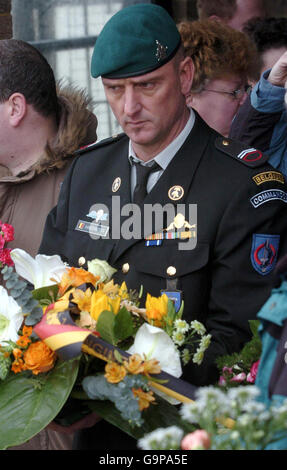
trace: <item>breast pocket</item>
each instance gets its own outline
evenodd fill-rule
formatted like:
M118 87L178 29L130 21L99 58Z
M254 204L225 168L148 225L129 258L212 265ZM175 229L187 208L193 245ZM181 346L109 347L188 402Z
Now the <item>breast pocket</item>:
M209 256L209 244L202 243L198 243L193 250L179 250L178 244L168 245L157 247L145 247L134 253L133 258L137 271L159 277L164 278L180 278L196 271L199 271L208 264Z

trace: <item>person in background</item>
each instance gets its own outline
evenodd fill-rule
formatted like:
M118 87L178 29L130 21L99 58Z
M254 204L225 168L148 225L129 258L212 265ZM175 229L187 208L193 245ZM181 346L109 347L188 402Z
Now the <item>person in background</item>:
M287 174L287 122L285 96L286 90L285 88L287 79L287 50L273 66L271 70L266 70L261 76L259 81L252 90L250 98L244 105L235 118L230 131L230 137L250 145L255 146L266 153L269 157L269 163L276 169L283 173L286 178Z
M56 86L55 78L51 67L39 51L24 41L10 39L0 41L0 221L13 225L15 232L15 240L9 243L9 248L22 248L33 256L36 254L40 243L47 214L56 205L61 184L72 161L71 155L80 147L95 142L97 138L97 118L91 111L92 102L85 91L71 86Z
M195 109L208 125L224 136L228 136L233 118L246 98L246 93L249 87L249 81L259 79L259 64L255 47L245 34L219 22L211 20L201 20L203 21L182 22L178 25L186 55L191 57L194 65L194 76L190 92L187 101L188 105Z
M264 0L197 0L197 7L198 17L200 20L208 18L222 22L237 30L243 30L244 24L252 18L262 18L266 17L266 12Z
M90 109L91 101L85 92L69 86L57 89L54 74L49 64L39 51L24 41L11 39L0 41L0 221L13 225L15 232L14 241L9 242L9 248L21 248L33 256L37 253L47 215L56 204L63 179L73 160L73 153L80 147L94 142L97 138L97 119ZM57 432L46 428L27 443L12 449L17 450L71 450L73 436Z
M287 49L287 18L285 17L276 18L270 17L271 18L257 19L253 19L247 22L242 31L249 36L256 46L259 55L260 65L260 75L268 69L271 69L276 62Z

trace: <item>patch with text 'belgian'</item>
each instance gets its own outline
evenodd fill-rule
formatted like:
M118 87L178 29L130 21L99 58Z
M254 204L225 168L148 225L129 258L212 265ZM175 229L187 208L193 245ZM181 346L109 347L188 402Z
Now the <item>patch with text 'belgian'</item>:
M256 175L252 178L256 185L260 185L264 183L274 181L284 184L285 182L284 177L282 174L282 173L275 171L266 171L268 172L263 172Z
M256 208L267 202L274 200L280 200L283 202L287 203L287 193L284 191L277 189L269 189L271 190L266 190L259 193L250 198L250 201L254 208Z

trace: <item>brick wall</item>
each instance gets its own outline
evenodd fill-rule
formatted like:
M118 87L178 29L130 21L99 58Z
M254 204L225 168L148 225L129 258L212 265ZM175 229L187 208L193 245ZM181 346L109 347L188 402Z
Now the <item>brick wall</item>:
M11 0L0 0L0 39L8 39L12 37L12 27L11 6Z

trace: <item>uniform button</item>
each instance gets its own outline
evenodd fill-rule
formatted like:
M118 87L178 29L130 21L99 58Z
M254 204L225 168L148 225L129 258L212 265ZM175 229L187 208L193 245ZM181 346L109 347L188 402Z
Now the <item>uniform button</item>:
M174 276L176 273L176 268L173 266L169 266L166 271L169 276Z
M130 267L128 263L124 263L126 264L123 264L122 268L122 272L125 274L129 272Z
M86 259L84 257L80 257L78 260L78 264L79 266L83 266L86 262Z
M223 140L222 143L224 146L228 146L229 145L229 141L225 140Z

